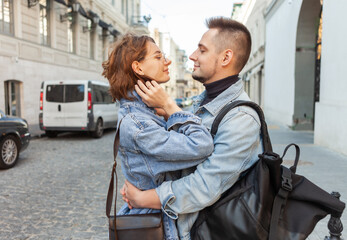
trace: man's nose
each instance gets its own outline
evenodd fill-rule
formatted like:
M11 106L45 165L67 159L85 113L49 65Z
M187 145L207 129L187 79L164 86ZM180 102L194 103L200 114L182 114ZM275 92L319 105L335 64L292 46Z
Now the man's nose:
M196 59L196 49L189 57L190 60L195 61L196 61L197 57Z

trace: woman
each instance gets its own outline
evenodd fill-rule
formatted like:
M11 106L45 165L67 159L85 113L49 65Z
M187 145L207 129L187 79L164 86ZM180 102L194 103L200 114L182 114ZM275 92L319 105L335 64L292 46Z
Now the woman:
M126 179L135 186L143 190L152 189L160 185L163 181L179 177L179 170L195 166L203 161L213 150L212 138L207 130L201 123L201 119L191 113L182 111L175 103L157 84L168 82L170 78L168 68L172 61L166 59L152 38L145 36L138 36L127 34L115 44L113 51L109 55L109 59L103 63L103 76L110 81L110 90L112 97L120 102L120 109L118 114L120 141L119 154L122 164L122 171ZM147 106L136 92L135 87L138 80L150 87L158 89L158 98L163 98L167 104L161 106L167 117L167 121L162 117L157 115L155 109ZM166 239L179 239L174 220L164 214L163 219ZM159 210L149 209L129 209L126 203L120 210L118 214L122 215L129 214L140 214L157 212Z

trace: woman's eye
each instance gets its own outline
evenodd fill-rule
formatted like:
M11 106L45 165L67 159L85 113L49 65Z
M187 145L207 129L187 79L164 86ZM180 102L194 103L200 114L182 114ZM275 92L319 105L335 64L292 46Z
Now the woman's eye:
M156 59L161 60L161 56L157 56Z

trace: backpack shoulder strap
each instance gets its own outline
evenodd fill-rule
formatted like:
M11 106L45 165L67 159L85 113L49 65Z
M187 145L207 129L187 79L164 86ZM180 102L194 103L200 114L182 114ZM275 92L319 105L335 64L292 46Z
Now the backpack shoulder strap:
M272 152L272 147L268 131L263 112L259 105L250 101L238 100L236 101L232 101L225 105L218 114L213 122L211 129L211 134L214 138L217 132L219 124L227 113L232 109L239 106L246 106L250 107L256 111L259 117L261 125L261 135L263 143L264 148L264 152Z

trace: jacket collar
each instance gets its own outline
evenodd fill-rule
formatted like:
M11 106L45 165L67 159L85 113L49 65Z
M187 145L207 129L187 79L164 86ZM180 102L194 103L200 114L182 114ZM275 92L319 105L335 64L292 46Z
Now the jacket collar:
M149 111L155 114L156 112L154 108L150 107L149 107L143 102L141 98L136 92L137 91L133 91L128 93L128 96L133 96L134 98L134 100L129 100L122 98L120 101L120 105L121 107L130 106L134 106L147 109Z
M217 115L222 108L229 102L234 100L240 96L243 90L243 83L241 79L240 78L237 82L228 88L216 97L215 99L208 103L202 106L200 106L201 102L206 98L206 91L205 91L193 99L193 109L194 113L203 108L210 112L213 116Z

